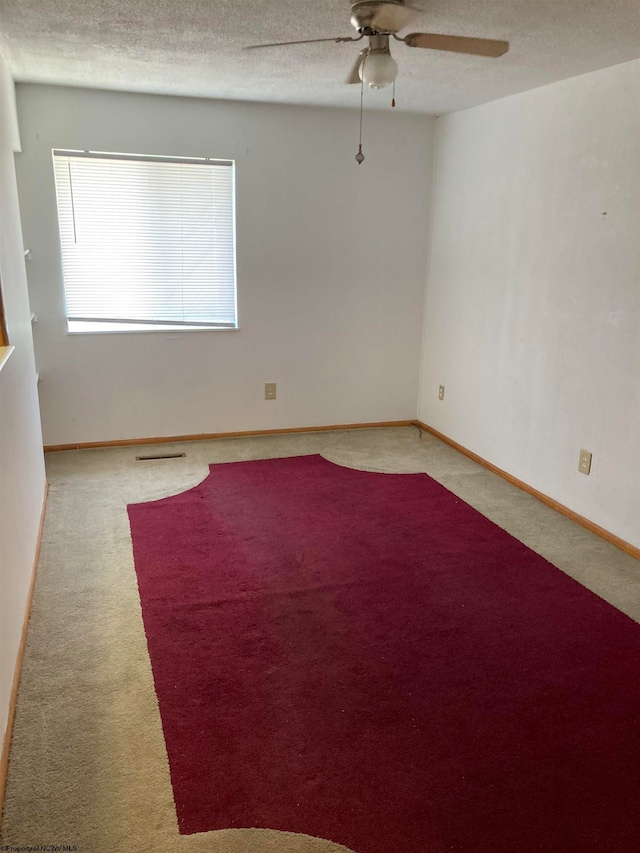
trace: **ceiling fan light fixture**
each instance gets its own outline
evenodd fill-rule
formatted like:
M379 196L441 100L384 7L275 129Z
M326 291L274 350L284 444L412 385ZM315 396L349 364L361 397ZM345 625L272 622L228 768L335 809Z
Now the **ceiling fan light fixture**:
M386 87L394 83L398 73L398 65L388 51L381 51L371 50L365 57L359 68L359 75L361 80L371 88L378 89Z

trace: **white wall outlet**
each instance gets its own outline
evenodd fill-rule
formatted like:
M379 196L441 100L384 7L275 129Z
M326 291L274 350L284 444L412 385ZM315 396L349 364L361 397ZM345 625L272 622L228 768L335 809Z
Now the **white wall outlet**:
M276 400L276 383L265 383L265 391L264 395L266 400Z
M438 397L439 395L439 400L444 400L445 389L445 385L439 385L439 392Z
M579 463L578 470L582 473L589 475L591 466L592 457L592 453L586 450L582 449L580 450Z

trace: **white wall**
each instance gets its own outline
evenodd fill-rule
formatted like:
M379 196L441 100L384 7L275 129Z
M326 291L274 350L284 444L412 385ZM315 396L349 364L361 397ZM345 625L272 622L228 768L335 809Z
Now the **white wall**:
M5 732L11 690L33 564L45 483L30 317L18 204L13 151L17 138L12 81L0 57L0 271L9 339L15 349L0 371L0 743Z
M486 459L633 544L640 544L640 62L631 62L439 119L431 248L423 358L421 419ZM588 478L576 470L581 447L593 452L592 472ZM445 401L438 401L438 384L446 385Z
M18 104L23 151L17 162L24 236L34 256L29 268L30 299L39 319L35 333L45 445L125 438L415 418L418 390L429 187L432 119L388 112L367 112L364 123L365 164L357 166L358 116L356 111L223 102L30 85L18 86ZM239 332L66 335L51 154L53 148L229 158L236 159ZM264 382L277 382L277 401L264 401Z

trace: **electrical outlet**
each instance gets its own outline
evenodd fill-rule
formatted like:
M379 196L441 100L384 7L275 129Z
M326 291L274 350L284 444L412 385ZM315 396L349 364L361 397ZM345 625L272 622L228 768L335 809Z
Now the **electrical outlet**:
M578 471L586 475L590 474L591 463L592 459L592 453L586 450L582 449L580 451Z
M276 383L265 383L265 400L276 400Z
M444 400L445 389L445 385L439 385L439 392L438 397L439 395L439 400Z

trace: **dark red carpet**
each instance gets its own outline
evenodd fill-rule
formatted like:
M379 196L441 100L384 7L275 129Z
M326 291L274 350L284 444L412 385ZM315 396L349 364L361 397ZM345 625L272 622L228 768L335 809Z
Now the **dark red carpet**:
M168 753L180 831L185 834L232 827L264 827L309 834L344 844L358 853L636 853L640 848L640 626L579 585L427 476L365 473L339 467L317 456L213 465L205 482L184 494L128 507L142 609Z

